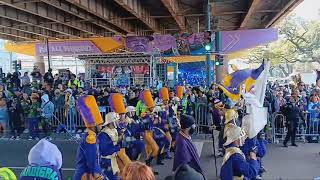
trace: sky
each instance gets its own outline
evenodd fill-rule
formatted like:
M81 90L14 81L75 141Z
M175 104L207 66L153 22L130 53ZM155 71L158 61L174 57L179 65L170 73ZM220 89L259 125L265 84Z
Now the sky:
M293 11L296 15L308 20L316 20L320 21L320 0L304 0L301 4L296 7Z

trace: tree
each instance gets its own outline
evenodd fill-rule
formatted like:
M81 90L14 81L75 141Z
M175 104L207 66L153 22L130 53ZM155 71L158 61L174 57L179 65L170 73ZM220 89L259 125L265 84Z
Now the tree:
M254 49L249 53L248 57L251 62L261 62L263 58L270 60L272 64L271 70L274 70L276 68L280 68L285 76L291 73L292 65L293 64L298 62L303 63L307 63L316 62L320 64L320 22L314 21L307 21L294 15L289 15L279 26L279 40L266 46L260 47ZM287 71L284 70L287 69Z

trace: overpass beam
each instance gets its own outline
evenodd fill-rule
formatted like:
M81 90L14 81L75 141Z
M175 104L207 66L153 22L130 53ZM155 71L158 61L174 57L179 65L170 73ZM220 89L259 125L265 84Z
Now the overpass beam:
M75 22L70 19L70 21L67 20L69 16L68 16L63 12L55 8L51 7L46 4L42 3L32 3L16 4L12 3L12 0L0 0L0 3L14 8L19 10L36 16L39 17L47 19L47 20L56 22L77 30L93 35L99 35L100 33L99 29L90 24L81 22Z
M258 6L261 2L261 0L253 0L249 8L248 12L242 22L240 26L240 29L242 29L246 27L247 27L248 24L253 15L256 11Z
M90 14L86 11L82 9L71 3L69 3L64 1L54 0L40 0L43 2L47 4L63 11L66 13L70 14L79 18L82 19L81 21L89 23L91 23L104 29L108 31L108 32L124 34L124 31L120 31L116 28L109 24L108 22L101 20L101 18L99 18Z
M160 23L154 18L151 17L151 12L147 8L142 5L140 0L114 0L114 1L125 9L141 21L153 31L155 32L159 32Z
M73 29L57 23L52 24L48 24L42 23L41 22L38 17L29 14L25 12L22 12L18 10L11 7L1 6L0 7L0 17L12 20L20 23L25 24L43 29L44 29L58 33L64 35L74 37L79 37L79 31Z
M56 36L56 33L54 33L48 30L39 28L38 27L30 26L19 26L15 27L13 26L14 22L8 19L7 19L0 17L0 27L5 28L6 28L23 32L47 38L54 37Z
M31 41L37 39L39 39L39 37L37 36L22 32L15 30L4 28L0 28L0 34L10 36L16 37L22 39Z
M105 1L97 0L89 0L91 1L85 0L64 0L88 12L93 15L94 15L111 24L121 29L127 33L132 34L139 34L139 33L142 29L142 28L133 24L129 23L129 21L120 18L122 18L123 17L118 10L113 7L111 7L109 2Z
M185 29L186 31L186 25L184 16L182 14L181 8L179 6L178 2L175 0L161 0L165 7L167 8L171 15L174 19L178 25L180 30L184 31Z

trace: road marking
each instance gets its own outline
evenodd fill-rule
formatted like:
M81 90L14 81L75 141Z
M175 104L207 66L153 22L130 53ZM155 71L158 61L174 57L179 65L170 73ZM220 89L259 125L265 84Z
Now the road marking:
M62 168L62 171L75 171L75 169L73 168ZM24 169L27 167L7 167L6 165L6 168L13 169Z

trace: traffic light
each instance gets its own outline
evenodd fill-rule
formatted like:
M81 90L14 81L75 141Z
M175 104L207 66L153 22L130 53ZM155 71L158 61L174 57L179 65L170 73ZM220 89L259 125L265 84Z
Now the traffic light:
M17 71L17 62L18 61L14 60L12 62L12 67L14 71Z
M215 65L218 66L222 66L224 62L223 63L224 59L223 55L218 54L217 56L216 54L215 61Z
M208 30L204 32L204 46L206 53L211 53L212 49L213 49L212 44L212 32L209 30Z
M18 60L17 65L17 70L21 70L22 69L21 60Z

